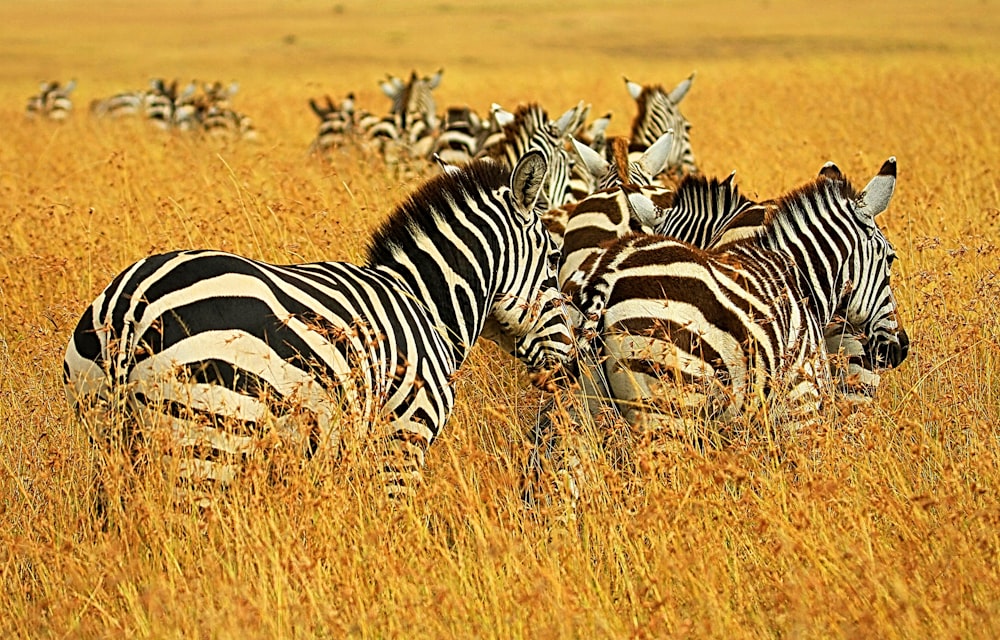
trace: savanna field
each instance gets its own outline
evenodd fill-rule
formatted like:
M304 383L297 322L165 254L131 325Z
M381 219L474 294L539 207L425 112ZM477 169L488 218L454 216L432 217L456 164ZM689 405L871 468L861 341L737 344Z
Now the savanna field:
M844 3L773 2L491 3L321 2L8 1L0 13L0 534L0 634L4 637L608 637L1000 637L1000 155L1000 6L992 1ZM805 446L770 456L763 436L653 464L639 454L624 463L599 434L583 434L595 480L574 509L558 499L528 511L520 498L529 434L543 400L514 360L482 341L457 379L459 401L445 431L429 450L423 485L412 503L389 505L347 460L330 470L290 464L276 479L252 476L206 511L177 508L159 475L111 479L129 498L101 527L92 510L93 451L62 392L62 357L78 316L110 279L141 256L176 248L218 248L273 262L361 259L371 232L432 170L390 171L377 156L341 151L320 159L306 153L319 123L307 100L356 92L358 106L378 113L388 107L377 80L444 68L437 108L539 102L555 117L581 100L593 104L591 116L613 111L609 134L627 136L635 108L621 77L668 88L697 71L683 106L700 171L722 178L735 169L739 186L751 196L768 199L809 180L830 159L860 188L889 156L898 157L898 191L879 223L898 252L892 283L913 346L901 368L885 373L875 403L852 412L830 409ZM153 77L241 83L233 105L253 118L259 139L229 143L154 129L141 121L100 121L87 113L90 100L145 87ZM73 114L63 123L26 120L25 103L41 81L77 79Z

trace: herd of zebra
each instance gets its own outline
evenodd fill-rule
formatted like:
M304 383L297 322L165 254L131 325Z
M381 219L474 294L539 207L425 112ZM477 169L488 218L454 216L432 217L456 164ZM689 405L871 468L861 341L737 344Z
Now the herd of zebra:
M222 82L202 83L192 82L180 89L176 79L169 83L159 77L150 81L148 88L134 91L121 92L106 98L93 100L90 105L90 114L103 119L140 118L163 130L199 132L211 137L241 140L253 140L257 138L257 132L251 119L246 115L233 109L230 102L240 87L236 82L224 87ZM71 94L76 87L76 80L63 84L57 81L41 82L38 93L28 99L26 113L28 117L60 121L67 120L73 109Z
M573 420L616 413L602 428L625 429L677 443L704 447L714 428L764 407L789 429L815 418L824 400L838 396L864 403L877 391L882 370L896 367L907 357L909 338L900 325L890 281L895 252L875 220L893 198L897 161L890 157L863 189L856 189L832 162L794 190L763 202L741 194L733 175L720 180L698 174L685 119L677 106L690 89L693 75L672 90L625 81L639 108L629 137L606 136L607 115L588 125L583 102L552 121L538 104L521 105L512 113L495 106L488 120L458 136L458 127L436 118L431 91L440 83L441 72L432 77L390 78L381 85L394 104L389 117L374 119L355 111L352 101L311 105L322 120L314 151L360 142L411 161L432 157L441 168L392 213L371 239L365 265L334 262L273 265L218 251L188 250L146 257L119 274L85 311L68 344L63 370L68 399L95 434L107 434L112 415L123 415L132 446L159 430L170 435L169 457L183 478L230 482L266 436L278 434L308 457L321 450L336 453L348 436L378 442L386 490L392 495L411 494L428 450L455 406L453 379L481 335L527 365L532 383L555 396L569 396ZM536 428L537 442L550 441L552 421L543 417Z

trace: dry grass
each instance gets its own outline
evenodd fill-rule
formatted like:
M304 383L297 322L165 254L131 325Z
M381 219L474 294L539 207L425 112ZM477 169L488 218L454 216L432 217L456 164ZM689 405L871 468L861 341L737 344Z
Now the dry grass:
M0 31L0 199L0 635L7 637L284 637L307 636L657 637L670 636L995 637L1000 634L1000 350L997 174L1000 10L994 2L760 3L575 3L572 9L547 4L354 2L46 2L6 5ZM61 354L77 315L120 268L153 250L212 246L274 261L357 258L373 226L413 187L369 160L344 155L322 163L305 156L316 125L307 98L356 90L363 106L382 109L376 78L445 67L438 104L539 101L556 113L583 99L615 112L612 131L625 134L633 109L620 76L671 86L696 68L699 74L685 105L699 162L709 175L738 169L741 186L767 197L806 180L831 158L862 185L888 155L899 157L899 190L883 222L900 255L896 288L914 347L904 367L887 375L876 407L833 420L813 439L821 457L791 472L740 447L671 461L669 470L622 469L600 458L593 465L602 481L571 519L559 507L526 514L518 497L525 438L540 401L501 354L484 344L461 375L459 408L429 455L425 486L412 506L389 508L343 470L318 483L306 469L279 486L246 486L203 517L175 509L155 476L136 481L128 512L113 514L108 531L99 531L88 509L93 457L61 394ZM90 99L141 86L154 76L241 81L236 106L254 117L262 137L257 145L213 145L124 123L94 123L84 108ZM23 103L40 80L78 78L77 113L63 126L24 122Z

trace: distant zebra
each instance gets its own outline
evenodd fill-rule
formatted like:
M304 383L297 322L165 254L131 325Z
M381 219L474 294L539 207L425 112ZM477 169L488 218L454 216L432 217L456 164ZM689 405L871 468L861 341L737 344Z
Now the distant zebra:
M390 163L413 158L430 158L433 141L437 134L439 123L433 91L439 86L444 69L431 76L420 77L413 71L408 82L391 75L379 84L382 91L392 102L389 114L383 117L369 115L358 120L358 127L361 137Z
M119 119L138 116L148 120L161 129L170 129L174 128L176 103L185 100L195 92L196 88L193 82L179 93L176 79L169 83L159 77L150 81L149 89L140 91L119 93L108 98L91 101L90 108L92 115L101 118Z
M320 120L316 137L310 145L309 152L314 154L347 146L354 140L355 126L355 96L353 92L348 94L339 104L333 102L329 95L325 96L325 105L321 105L311 98L309 103L312 110Z
M309 456L321 447L334 453L350 432L364 440L384 439L387 454L382 469L389 494L407 494L418 479L425 451L442 429L455 404L454 377L483 329L513 340L515 354L533 371L549 374L572 361L573 341L555 281L556 252L538 217L537 202L546 168L541 153L528 153L512 171L484 160L434 177L399 207L373 236L365 266L334 262L276 266L217 251L181 251L144 258L117 276L84 313L68 344L63 374L70 403L98 434L108 427L109 410L123 404L140 438L158 430L170 437L181 477L229 481L237 474L241 457L249 456L264 435L277 433Z
M173 106L172 126L180 130L199 132L210 138L233 140L255 140L257 136L256 129L250 117L232 108L232 99L239 89L239 83L234 82L225 87L219 80L212 83L202 83L200 92L196 92L194 82L182 95L176 96Z
M257 130L251 118L245 114L224 106L212 105L198 115L198 120L201 131L208 137L219 139L253 141L258 138Z
M454 107L448 108L441 122L440 132L434 141L432 148L432 157L435 153L444 162L450 164L463 164L471 161L476 154L488 125L482 121L478 114L468 106Z
M566 148L568 134L578 122L583 108L582 104L568 110L556 121L550 121L546 112L540 105L533 104L519 106L513 115L513 120L502 126L502 136L493 137L479 151L476 157L487 157L495 159L508 166L512 166L528 151L537 149L544 153L549 162L545 185L542 194L543 202L546 209L558 207L573 199L570 182L571 160Z
M832 164L814 181L774 201L755 232L705 251L662 235L628 235L585 262L563 287L580 313L581 334L593 337L592 345L604 376L604 395L615 399L624 417L638 428L692 441L705 436L691 425L705 420L726 421L746 411L757 398L785 396L796 416L815 409L822 389L829 383L824 331L841 308L848 322L868 336L867 350L879 366L895 367L906 357L909 340L899 326L889 279L895 253L873 219L889 205L896 179L896 158L890 158L862 192L857 192Z
M679 110L679 105L690 89L695 73L689 76L668 93L659 85L641 85L625 78L627 90L637 104L638 112L633 121L630 136L631 143L630 154L638 155L643 152L668 130L674 130L673 146L667 160L664 177L669 180L678 178L686 174L699 172L695 163L689 132L691 125Z
M76 81L73 80L62 86L58 81L46 82L41 82L38 94L29 98L26 109L26 115L31 118L39 117L58 121L65 120L69 115L73 107L70 95L76 86Z
M146 93L143 105L143 116L158 128L165 131L171 130L177 127L179 114L178 106L184 103L195 94L197 88L194 82L179 90L176 78L169 85L160 79L154 79L151 83L151 90Z

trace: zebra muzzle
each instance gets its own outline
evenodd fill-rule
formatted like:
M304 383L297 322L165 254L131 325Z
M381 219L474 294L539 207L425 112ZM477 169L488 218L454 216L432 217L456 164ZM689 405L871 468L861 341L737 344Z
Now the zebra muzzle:
M908 354L910 342L908 335L904 329L901 329L895 334L896 340L878 345L875 349L871 356L875 364L881 368L897 368L906 358Z

